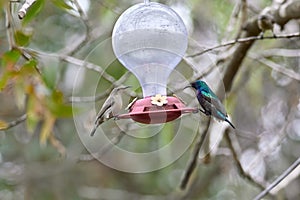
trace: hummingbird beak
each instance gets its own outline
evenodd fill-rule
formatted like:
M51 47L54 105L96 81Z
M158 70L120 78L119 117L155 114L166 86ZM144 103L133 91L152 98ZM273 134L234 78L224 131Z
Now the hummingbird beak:
M127 89L133 87L131 86L122 86L121 89Z
M121 86L117 88L114 88L118 91L127 89L131 87L132 86Z
M187 88L192 88L192 86L190 85L188 85L184 87L183 90L185 90Z

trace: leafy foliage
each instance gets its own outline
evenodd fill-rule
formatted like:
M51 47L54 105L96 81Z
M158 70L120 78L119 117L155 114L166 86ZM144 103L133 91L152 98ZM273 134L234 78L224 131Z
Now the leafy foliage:
M22 21L22 24L25 26L30 22L35 19L42 10L43 9L45 4L45 0L37 0L28 10L26 15Z

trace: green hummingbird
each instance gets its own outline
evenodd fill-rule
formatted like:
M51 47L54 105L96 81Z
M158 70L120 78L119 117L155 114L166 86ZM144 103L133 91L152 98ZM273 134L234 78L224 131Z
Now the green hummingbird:
M196 81L191 83L191 88L192 86L196 90L197 98L201 106L204 110L198 109L205 114L210 116L211 115L220 120L228 122L235 130L235 126L229 121L227 113L223 105L219 99L216 95L209 87L204 81L198 80Z

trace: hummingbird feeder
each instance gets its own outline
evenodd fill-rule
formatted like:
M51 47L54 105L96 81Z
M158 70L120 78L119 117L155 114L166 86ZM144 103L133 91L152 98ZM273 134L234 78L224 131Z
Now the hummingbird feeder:
M112 35L112 44L115 55L122 64L136 76L139 81L142 88L144 98L136 101L131 106L127 114L118 115L118 119L123 119L130 118L138 122L147 124L164 123L177 119L181 114L195 112L196 108L188 108L177 97L171 96L167 96L167 81L170 74L181 60L187 48L188 37L186 28L182 20L177 13L168 6L158 3L150 2L146 0L144 3L137 4L127 9L118 19L114 27Z

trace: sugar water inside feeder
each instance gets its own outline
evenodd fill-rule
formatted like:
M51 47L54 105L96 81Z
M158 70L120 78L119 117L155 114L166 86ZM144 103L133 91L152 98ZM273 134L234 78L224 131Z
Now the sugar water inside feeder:
M149 97L157 94L166 95L166 87L168 78L171 72L181 60L187 48L187 31L183 22L176 12L167 6L157 3L146 1L144 3L136 4L125 11L119 18L115 25L112 36L113 49L119 61L138 78L142 88L144 97Z

